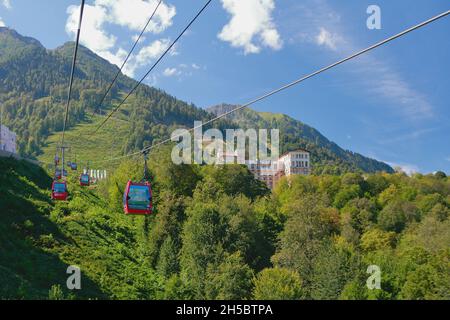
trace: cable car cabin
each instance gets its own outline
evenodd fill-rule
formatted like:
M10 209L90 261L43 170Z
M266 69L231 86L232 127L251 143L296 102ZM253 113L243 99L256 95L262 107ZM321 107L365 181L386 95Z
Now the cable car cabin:
M71 163L71 166L70 166L72 170L73 171L77 171L77 164L75 163Z
M80 177L80 186L90 186L90 178L88 174L82 174Z
M152 198L152 193L151 186L149 182L141 183L134 183L131 181L129 181L126 186L123 199L124 211L126 215L149 215L153 213Z
M61 170L57 169L56 171L55 169L55 179L57 180L61 179L62 174Z
M52 197L51 195L52 200L65 201L67 200L68 196L68 191L66 182L64 182L54 181L52 185Z

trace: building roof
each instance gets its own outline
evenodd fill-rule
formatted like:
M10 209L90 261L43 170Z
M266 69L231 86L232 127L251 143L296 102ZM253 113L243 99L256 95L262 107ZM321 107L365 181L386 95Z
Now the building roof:
M291 153L300 152L305 152L309 154L310 154L310 151L309 151L305 149L299 148L301 149L298 149L286 152L279 157L280 158L281 158Z

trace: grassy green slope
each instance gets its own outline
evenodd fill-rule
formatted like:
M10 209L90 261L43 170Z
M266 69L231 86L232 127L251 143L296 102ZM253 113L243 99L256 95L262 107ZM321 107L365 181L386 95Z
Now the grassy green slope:
M96 116L67 130L65 137L65 144L71 148L67 153L67 161L77 161L80 170L86 165L89 160L92 169L108 169L117 163L109 162L95 163L95 161L101 161L122 155L122 148L127 139L130 130L129 128L130 124L126 121L114 118L107 122L105 126L99 131L95 135L91 134L96 128L100 120L104 117ZM42 162L48 164L52 164L57 146L60 146L61 136L61 132L55 132L47 138L45 145L42 149L42 154L37 158Z
M118 212L109 212L107 203L98 197L91 191L76 186L76 177L72 176L68 186L71 193L71 202L53 204L50 198L51 179L43 169L27 163L0 157L0 283L0 299L16 298L33 299L44 299L49 297L49 291L52 287L59 286L63 292L56 297L73 298L121 298L125 299L140 298L152 299L157 294L153 291L144 289L150 287L158 287L158 278L144 266L139 254L139 219L128 219ZM69 292L66 288L67 270L68 265L78 265L82 272L82 290Z

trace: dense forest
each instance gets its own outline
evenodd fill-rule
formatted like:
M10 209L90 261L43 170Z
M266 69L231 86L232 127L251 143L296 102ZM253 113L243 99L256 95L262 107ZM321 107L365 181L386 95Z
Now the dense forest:
M43 170L26 163L8 159L0 159L0 205L0 262L1 276L0 298L99 299L449 299L450 283L449 245L450 241L450 179L443 174L407 176L403 174L367 174L349 173L339 176L299 176L281 182L272 194L242 166L175 166L168 160L170 149L161 150L150 157L156 212L150 218L124 216L121 207L123 187L129 178L140 179L142 175L142 163L131 161L123 162L113 175L93 189L79 189L74 175L70 177L70 202L51 204L48 187L51 179ZM78 265L82 271L82 290L68 291L65 286L67 265ZM369 290L366 285L367 269L372 264L381 269L381 289Z
M62 130L62 122L67 94L67 88L74 43L68 43L54 50L47 50L37 40L23 37L13 30L0 27L0 102L3 106L3 123L11 127L18 135L18 148L21 155L32 156L39 155L47 137L52 133ZM192 126L194 119L209 119L207 112L180 101L162 91L142 85L118 116L130 121L130 134L122 141L124 153L152 143L153 139L166 138L176 125ZM70 128L77 123L99 120L91 117L93 113L104 114L110 109L111 105L121 98L124 92L131 90L136 81L120 75L116 84L102 107L97 106L101 98L118 69L86 48L80 46L73 91L73 101L70 108L69 123ZM134 108L126 108L130 105Z
M284 115L245 110L214 124L218 128L280 128L282 151L306 148L311 152L314 172L311 176L284 177L272 193L243 166L174 165L170 158L171 149L169 145L151 151L149 163L154 197L155 213L149 217L125 216L122 209L123 188L129 179L140 180L143 175L142 159L128 159L114 164L106 179L89 188L80 188L76 171L69 174L69 201L56 203L50 200L51 172L27 162L0 157L0 299L351 299L450 299L450 179L442 172L427 175L396 173L388 165L341 148L308 125ZM69 143L78 143L80 169L86 161L138 150L168 137L175 128L192 126L195 120L208 120L234 106L224 105L205 110L179 100L158 89L142 85L97 137L85 138L85 130L91 130L136 82L122 75L102 107L97 105L118 68L80 46L67 136ZM37 40L21 36L13 30L0 27L0 100L3 110L3 122L18 133L18 146L21 154L31 158L42 157L51 162L62 120L73 46L71 42L53 50L46 49ZM82 274L82 290L67 290L67 268L70 264L80 266ZM369 289L366 284L368 266L376 266L381 272L380 289Z
M67 93L67 88L74 43L68 43L53 50L46 49L37 40L22 36L12 29L0 27L0 103L3 109L3 123L18 134L18 149L21 154L28 157L38 157L42 154L50 136L61 130ZM217 108L210 109L210 112L179 100L160 90L142 85L114 117L128 123L128 135L110 137L117 140L117 155L141 149L163 139L167 139L174 130L181 127L191 128L196 120L209 121L217 112ZM265 118L254 111L248 110L244 117L240 116L215 122L214 127L221 129L242 127L280 128L281 134L282 151L305 148L311 152L313 167L316 173L338 174L348 172L394 172L391 167L383 163L343 149L328 140L316 130L298 121L283 115L275 115ZM73 91L73 101L71 105L69 119L69 129L73 129L75 125L85 123L92 124L92 130L135 84L133 80L121 74L102 106L98 105L110 82L119 69L86 48L80 46Z

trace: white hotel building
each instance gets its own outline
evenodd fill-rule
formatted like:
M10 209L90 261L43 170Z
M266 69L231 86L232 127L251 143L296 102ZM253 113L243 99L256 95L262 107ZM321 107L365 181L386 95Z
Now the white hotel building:
M0 149L1 151L5 151L16 154L17 153L16 146L16 135L12 130L11 132L7 126L1 125L0 128Z
M269 160L246 160L238 157L237 152L231 153L227 153L220 149L217 153L217 158L221 161L215 164L221 165L228 163L245 163L249 170L249 171L253 173L256 179L265 182L269 189L273 189L281 178L284 176L289 177L293 175L309 175L311 172L311 165L310 152L303 149L299 149L284 154L275 161Z
M266 183L269 188L273 189L282 176L303 175L308 175L311 173L310 154L308 151L301 149L289 152L284 154L276 161L265 160L251 161L247 161L247 166L251 172L255 175L255 178Z

